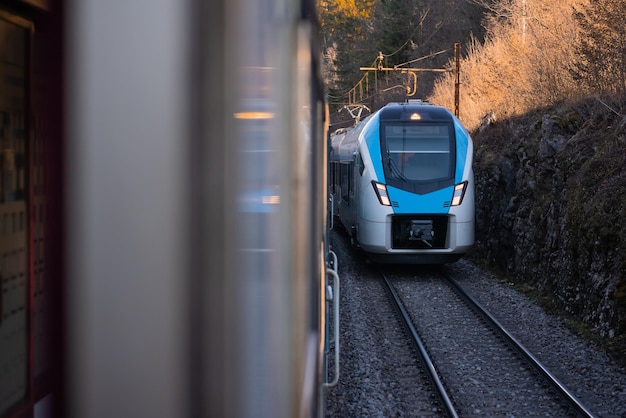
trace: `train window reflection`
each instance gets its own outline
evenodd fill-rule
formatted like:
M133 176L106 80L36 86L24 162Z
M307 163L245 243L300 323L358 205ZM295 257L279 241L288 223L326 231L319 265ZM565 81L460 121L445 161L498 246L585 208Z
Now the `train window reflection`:
M235 114L238 120L239 158L240 167L238 180L240 188L240 209L244 212L271 212L275 210L275 206L280 203L279 188L280 179L275 160L276 147L275 142L275 135L272 136L274 116L274 112L254 110L242 112Z

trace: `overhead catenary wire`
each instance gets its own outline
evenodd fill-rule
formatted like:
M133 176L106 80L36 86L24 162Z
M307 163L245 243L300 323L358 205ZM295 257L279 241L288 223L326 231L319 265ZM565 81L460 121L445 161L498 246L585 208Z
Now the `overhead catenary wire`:
M426 59L445 53L450 52L450 49L446 49L441 51L430 54L426 56L420 57L400 64L394 65L394 68L402 67L402 66L417 62Z
M428 15L430 9L427 9L420 18L419 22L414 28L410 36L400 47L390 54L385 54L380 51L378 55L370 66L370 68L384 68L382 62L384 58L392 57L397 54L411 42L413 37L418 29L420 28ZM369 92L369 86L367 86L365 95L363 95L363 83L368 81L369 73L371 71L367 71L363 77L351 88L340 96L343 98L347 98L349 104L357 102L356 97L356 91L360 89L361 93L358 102L364 102L374 96L368 94ZM399 64L394 65L394 68L399 70L404 66L439 55L450 52L450 49L446 49ZM441 28L439 26L430 34L429 39ZM460 8L458 6L449 13L452 15ZM426 69L423 71L441 71L443 70Z
M347 97L347 104L363 103L371 99L374 95L369 94L369 74L371 69L386 70L391 70L382 66L382 60L385 55L380 52L378 56L372 63L363 77L350 89L346 92L340 95L329 95L330 98L337 99L343 99ZM401 68L401 67L445 53L450 52L450 48L421 57L400 64L394 65L393 69L396 69L402 71L437 71L441 72L450 70L438 69L413 69L409 68L405 69ZM333 103L336 104L345 104L343 103ZM362 84L365 83L365 88ZM384 90L390 90L392 88ZM357 92L359 97L357 98ZM392 87L396 88L397 86Z
M381 54L385 57L389 57L393 56L401 51L412 39L415 34L415 33L422 25L425 19L428 14L430 9L428 9L421 17L419 22L415 27L413 31L409 37L404 43L404 44L397 49L397 50L390 54Z

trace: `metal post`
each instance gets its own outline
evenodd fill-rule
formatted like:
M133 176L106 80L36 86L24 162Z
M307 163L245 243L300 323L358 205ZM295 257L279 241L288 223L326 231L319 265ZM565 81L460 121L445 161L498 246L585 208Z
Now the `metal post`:
M455 59L456 63L455 76L455 108L454 112L456 117L459 117L459 105L460 97L459 99L460 77L460 43L455 43L454 47Z

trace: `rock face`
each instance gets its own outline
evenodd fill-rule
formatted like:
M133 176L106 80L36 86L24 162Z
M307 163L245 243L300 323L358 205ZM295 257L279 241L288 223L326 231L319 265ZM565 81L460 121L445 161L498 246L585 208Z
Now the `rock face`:
M615 108L593 99L583 103L541 110L514 120L500 121L474 134L476 190L476 232L477 244L469 256L509 274L516 282L523 283L544 296L548 295L554 304L595 329L602 336L611 339L626 338L626 123L624 98Z

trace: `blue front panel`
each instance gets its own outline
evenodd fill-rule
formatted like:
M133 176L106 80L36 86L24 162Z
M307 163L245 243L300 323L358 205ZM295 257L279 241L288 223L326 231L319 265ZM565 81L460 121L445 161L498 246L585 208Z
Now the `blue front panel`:
M362 133L364 140L372 158L372 163L376 178L380 180L384 179L384 174L381 157L380 136L380 125L378 117L375 115L365 128Z
M463 174L467 158L468 144L469 138L469 134L465 128L455 118L454 123L456 139L456 162L455 179L455 183L460 183L463 179Z
M394 214L412 214L416 213L427 214L448 214L454 187L451 186L429 193L422 195L412 193L396 188L388 186L387 188L388 194L392 203Z

